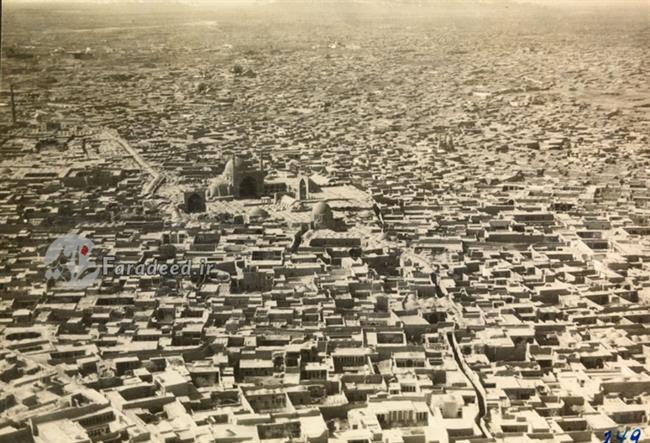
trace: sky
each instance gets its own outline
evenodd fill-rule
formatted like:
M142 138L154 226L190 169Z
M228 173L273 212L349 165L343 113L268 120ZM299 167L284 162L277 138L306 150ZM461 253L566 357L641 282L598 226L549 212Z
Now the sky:
M605 6L618 7L627 5L640 6L647 6L650 15L650 0L487 0L492 3L526 3L551 6ZM287 1L285 0L191 0L197 3L268 3L276 1ZM99 1L95 0L11 0L15 2L54 3L56 2L63 3L75 2L78 3L95 3ZM187 0L115 0L115 2L128 2L135 3L140 2L169 3L185 3ZM427 3L434 4L438 2L443 3L447 1L471 3L482 0L418 0L423 3ZM317 3L320 1L329 2L333 0L288 0L296 2ZM357 2L360 0L347 0L353 2ZM105 0L98 0L104 4ZM365 1L371 3L376 0L369 1ZM417 0L409 0L416 3ZM390 0L379 0L385 2ZM399 2L405 0L394 0ZM338 1L347 1L345 0L335 0Z
M479 2L483 4L510 4L514 3L522 5L526 4L571 10L593 11L613 10L642 9L647 15L648 23L650 23L650 0L0 0L1 3L10 4L67 3L92 4L129 3L133 4L142 3L152 3L157 4L162 3L190 5L229 4L229 5L238 4L246 5L270 3L285 3L294 2L299 3L340 2L363 3L371 5L375 3L425 3L430 5L450 3L465 3L469 5Z

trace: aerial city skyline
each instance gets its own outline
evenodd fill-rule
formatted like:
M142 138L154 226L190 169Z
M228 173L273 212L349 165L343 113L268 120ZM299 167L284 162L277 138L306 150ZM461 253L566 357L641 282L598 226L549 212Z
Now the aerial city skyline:
M593 443L650 442L650 75L650 1L420 1L3 2L0 114L0 443L242 443Z

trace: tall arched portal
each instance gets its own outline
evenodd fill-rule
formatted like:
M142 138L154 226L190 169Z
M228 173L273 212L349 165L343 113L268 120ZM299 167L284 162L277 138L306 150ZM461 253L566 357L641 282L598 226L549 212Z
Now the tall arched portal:
M239 198L257 198L257 182L255 178L251 176L247 176L240 182L239 189Z
M188 213L192 213L205 212L206 209L204 193L200 192L186 192L185 195L185 211Z
M307 199L308 195L307 186L306 180L304 178L299 180L299 194L298 196L299 200L303 200Z

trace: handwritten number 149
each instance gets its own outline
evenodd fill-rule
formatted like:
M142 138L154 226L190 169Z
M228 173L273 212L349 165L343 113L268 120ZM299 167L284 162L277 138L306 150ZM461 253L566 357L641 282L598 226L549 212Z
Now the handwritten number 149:
M617 430L616 436L616 440L612 440L612 430L610 430L605 433L605 438L603 443L615 443L617 441L621 443L626 441L628 431L627 430L622 434ZM633 443L638 443L641 435L641 428L636 428L631 434L629 438Z

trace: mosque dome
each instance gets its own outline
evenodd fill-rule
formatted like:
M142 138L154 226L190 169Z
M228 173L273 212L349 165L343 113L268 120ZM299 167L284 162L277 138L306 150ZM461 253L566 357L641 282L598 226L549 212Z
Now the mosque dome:
M225 166L224 170L223 175L227 176L232 177L245 169L245 165L244 161L240 158L235 156L228 161Z
M314 206L312 210L312 217L315 217L319 215L331 215L332 211L329 205L325 202L321 201Z
M312 218L314 226L314 229L332 229L334 224L334 220L333 213L329 205L325 202L319 202L313 207L312 212Z
M250 211L249 216L251 218L266 219L269 215L269 213L265 210L261 208L257 207Z

